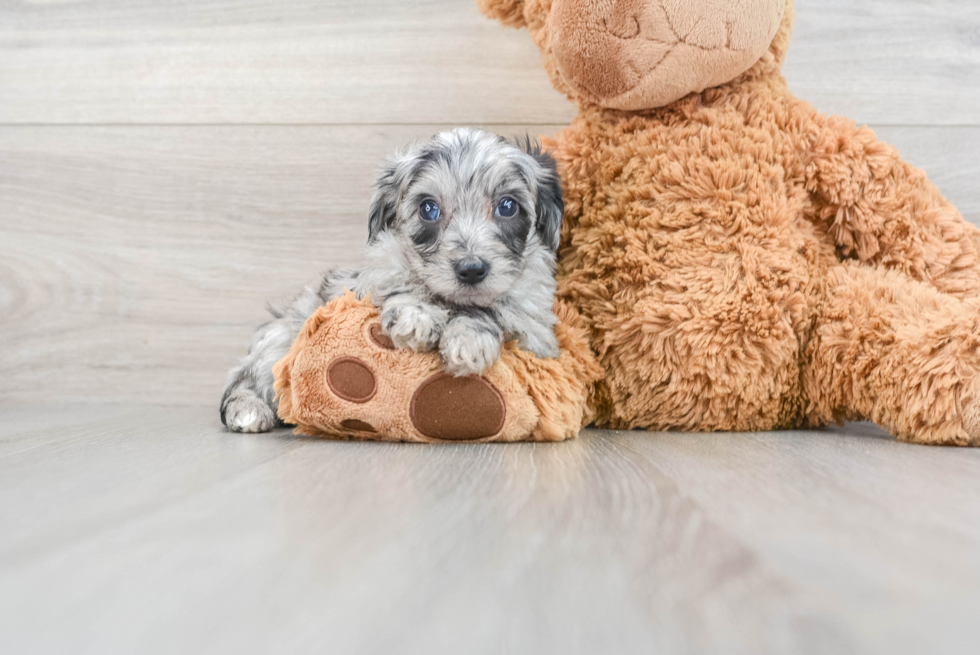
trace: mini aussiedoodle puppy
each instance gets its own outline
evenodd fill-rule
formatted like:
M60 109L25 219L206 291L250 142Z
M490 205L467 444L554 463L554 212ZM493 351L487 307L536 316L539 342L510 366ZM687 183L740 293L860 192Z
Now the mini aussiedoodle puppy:
M438 349L445 369L456 375L480 374L499 357L502 342L516 340L520 347L542 357L559 356L554 330L555 256L559 241L564 206L555 161L529 140L516 144L496 135L468 127L443 132L388 159L377 182L369 213L369 232L365 263L360 269L334 269L306 288L282 309L271 309L274 319L256 329L248 355L231 373L220 405L222 422L234 432L267 432L278 424L273 388L273 365L285 355L306 320L323 304L349 290L360 296L367 294L380 309L383 329L397 346L422 351Z

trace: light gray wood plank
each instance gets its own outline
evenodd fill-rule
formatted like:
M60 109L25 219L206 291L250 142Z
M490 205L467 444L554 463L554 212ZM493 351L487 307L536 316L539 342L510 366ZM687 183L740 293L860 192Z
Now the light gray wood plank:
M86 435L51 429L56 441L0 459L0 521L19 529L0 533L0 553L16 546L17 558L0 557L0 650L7 652L178 652L769 653L971 653L980 635L980 487L975 483L980 451L906 446L867 425L817 432L688 435L590 431L564 444L418 446L295 439L283 446L284 432L246 437L221 432L208 409L142 408L145 419L113 409Z
M174 127L0 127L0 335L0 398L23 401L129 401L216 405L226 371L245 351L252 328L265 318L264 303L289 294L325 267L356 263L366 232L366 208L373 178L383 154L415 138L424 138L440 126L294 127ZM980 128L886 128L880 137L897 145L909 160L924 167L971 221L980 222L980 162ZM503 134L553 132L559 127L489 126Z
M930 178L966 219L980 226L980 130L969 127L945 127L929 129L894 126L872 126L879 139L896 147L905 160L927 172Z
M3 480L0 514L4 527L0 543L0 568L16 568L26 561L153 512L175 500L282 455L300 444L287 430L273 437L236 439L223 431L216 408L200 408L193 411L165 407L84 405L64 406L34 405L0 411L3 423L10 420L21 425L0 439L0 476ZM38 478L38 471L44 471L47 478Z
M32 4L4 2L0 8L0 123L307 123L568 122L574 110L550 85L530 36L505 29L479 15L473 2L454 0L403 2L396 0L346 0L339 2L254 3L237 0L181 0L135 4L114 0L78 3Z
M72 3L0 3L0 122L13 123L566 123L575 112L566 99L551 88L535 47L526 32L502 28L480 16L469 0L254 3L220 0L143 3L102 0ZM980 100L980 5L974 0L797 0L796 36L785 71L794 91L823 111L846 114L865 124L978 124Z
M885 125L980 125L980 3L970 0L796 0L797 12L793 41L784 71L793 92L825 113L846 115L861 123Z

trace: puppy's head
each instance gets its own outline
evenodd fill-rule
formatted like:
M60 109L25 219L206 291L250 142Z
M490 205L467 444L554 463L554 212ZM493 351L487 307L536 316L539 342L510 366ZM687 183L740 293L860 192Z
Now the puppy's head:
M496 135L470 128L458 128L438 135L388 160L376 185L369 218L369 242L392 237L408 261L410 268L434 295L454 304L488 306L514 286L532 259L552 259L558 246L563 215L561 188L554 160L529 140L518 145Z

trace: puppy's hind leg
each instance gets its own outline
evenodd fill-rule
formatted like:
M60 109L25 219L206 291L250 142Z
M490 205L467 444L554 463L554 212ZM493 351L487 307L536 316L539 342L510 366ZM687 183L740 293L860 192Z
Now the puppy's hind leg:
M232 370L222 398L220 409L222 422L233 432L266 432L281 424L276 414L273 387L274 380L272 370L274 364L286 354L297 333L285 318L278 318L259 327L256 331L248 354L237 367Z
M283 424L277 416L274 395L273 365L285 356L308 317L321 305L335 295L336 287L346 281L341 274L335 273L326 277L317 284L308 286L287 306L281 311L270 309L275 318L256 329L248 353L237 367L231 371L220 405L221 420L232 432L265 432Z

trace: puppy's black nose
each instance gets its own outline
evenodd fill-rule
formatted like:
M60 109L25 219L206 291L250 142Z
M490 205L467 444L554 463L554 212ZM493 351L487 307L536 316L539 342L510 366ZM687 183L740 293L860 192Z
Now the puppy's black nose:
M468 258L459 261L455 264L454 269L458 280L462 283L468 285L476 285L486 278L489 271L489 264L483 260L478 258Z

